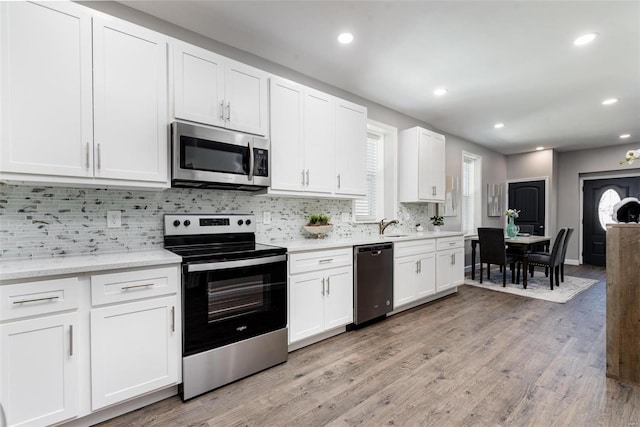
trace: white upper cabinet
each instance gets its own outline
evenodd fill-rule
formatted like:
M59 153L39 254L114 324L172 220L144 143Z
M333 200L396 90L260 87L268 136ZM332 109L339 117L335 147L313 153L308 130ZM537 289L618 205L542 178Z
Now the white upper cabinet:
M166 182L167 178L167 143L168 139L167 86L167 40L163 35L120 20L94 18L94 119L95 127L94 168L96 177L130 180Z
M93 139L92 107L91 16L84 8L69 2L38 4L23 2L0 2L0 9L0 108L0 172L8 172L47 175L60 175L72 177L93 177L92 155Z
M25 181L153 187L168 187L167 41L165 36L126 22L102 15L94 17L88 8L69 2L51 2L38 4L23 2L2 2L1 7L0 98L0 133L2 140L0 155L0 179Z
M175 118L227 128L264 136L268 134L267 74L262 71L229 59L204 49L186 43L175 41L173 50L174 78Z
M269 192L273 194L345 198L363 197L366 191L365 151L366 147L366 108L339 99L327 94L284 79L272 77L270 84L271 122L271 166L272 182Z
M415 127L400 132L399 155L399 202L443 202L445 198L445 140L444 136L422 128Z
M335 193L359 196L366 196L366 130L367 112L366 108L340 99L336 99L335 120L336 184Z

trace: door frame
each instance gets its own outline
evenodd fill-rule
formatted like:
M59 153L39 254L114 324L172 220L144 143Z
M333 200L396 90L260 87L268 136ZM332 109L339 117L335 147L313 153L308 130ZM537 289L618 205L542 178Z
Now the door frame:
M583 265L583 246L584 210L584 182L589 181L607 179L635 177L640 177L640 173L626 173L616 174L615 171L607 171L600 174L595 174L589 173L588 176L579 176L579 227L578 232L579 230L579 260L578 258L579 265Z
M542 177L534 177L511 179L506 179L507 187L505 192L506 194L506 202L507 204L506 209L510 208L509 207L509 184L512 183L528 182L533 181L545 181L545 221L544 228L545 226L545 231L544 235L551 235L552 238L555 233L553 235L549 234L549 183L549 176L544 176Z

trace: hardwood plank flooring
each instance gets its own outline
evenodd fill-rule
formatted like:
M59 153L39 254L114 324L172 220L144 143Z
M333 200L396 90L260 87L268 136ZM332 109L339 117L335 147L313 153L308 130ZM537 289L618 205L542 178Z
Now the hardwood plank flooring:
M640 426L640 388L605 378L605 273L603 268L567 266L565 274L598 279L598 283L566 304L559 304L463 285L457 294L402 313L365 328L343 334L291 353L288 362L208 393L185 403L174 397L103 423L101 427L142 426L297 426L410 425L445 426Z

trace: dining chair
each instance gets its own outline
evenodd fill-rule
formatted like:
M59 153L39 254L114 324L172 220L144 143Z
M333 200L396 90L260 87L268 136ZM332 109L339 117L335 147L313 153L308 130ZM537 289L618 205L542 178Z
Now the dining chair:
M493 228L486 227L482 228L478 228L478 237L480 248L480 271L479 280L481 284L483 280L483 264L487 263L487 279L490 279L490 264L500 265L502 267L503 281L503 287L506 287L506 266L510 264L511 270L511 279L513 284L515 281L514 272L515 258L507 254L506 249L504 233L504 228Z
M567 230L564 239L563 246L561 252L560 274L560 278L561 282L564 282L564 267L567 249L570 238L574 230L573 228L567 228Z
M559 286L560 265L562 252L562 249L564 242L565 229L560 229L556 237L552 249L550 253L538 252L534 252L528 255L528 266L532 277L534 266L544 267L546 273L550 278L550 289L553 290L555 281L555 286Z

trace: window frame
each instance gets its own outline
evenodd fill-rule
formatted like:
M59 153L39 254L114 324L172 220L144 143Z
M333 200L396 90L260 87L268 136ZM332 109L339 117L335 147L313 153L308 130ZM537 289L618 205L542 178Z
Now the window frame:
M472 236L477 235L477 229L480 225L482 220L482 156L469 152L462 150L461 177L461 222L460 226L464 236ZM466 203L465 186L467 186L465 170L465 164L469 164L468 159L473 166L472 177L471 201ZM469 213L467 211L469 204L471 209ZM464 226L470 223L470 226ZM471 216L468 221L466 219Z

